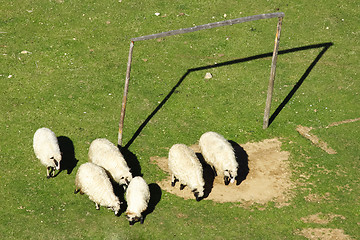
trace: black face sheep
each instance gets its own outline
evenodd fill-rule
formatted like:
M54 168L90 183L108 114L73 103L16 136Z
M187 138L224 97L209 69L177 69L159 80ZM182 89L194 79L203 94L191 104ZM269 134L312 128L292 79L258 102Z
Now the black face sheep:
M62 158L57 138L55 134L50 129L46 128L39 128L35 133L33 139L33 146L36 157L40 160L43 165L47 167L47 178L54 177L53 172L55 169L58 170L60 169L60 162Z
M126 162L119 149L112 143L108 140L104 138L94 139L89 148L89 161L98 165L106 169L114 181L119 183L120 185L127 186L132 179L132 175L128 166Z
M199 143L203 157L208 164L212 166L217 174L222 174L224 177L224 181L226 185L234 182L237 175L238 167L238 163L236 159L234 151L230 143L221 135L215 132L206 132L200 137Z
M171 181L172 186L175 186L176 181L179 181L181 185L180 187L181 191L186 185L190 188L198 202L204 195L204 188L203 169L201 164L194 151L185 145L183 144L176 144L171 147L169 152L168 165L171 172Z
M149 187L146 182L142 177L138 176L132 179L126 191L127 208L126 213L126 217L128 220L130 225L132 225L139 220L141 224L142 224L144 220L142 213L143 212L147 209L149 200L150 200L150 192Z
M103 168L95 164L89 162L81 165L78 170L76 175L75 182L76 187L74 193L86 194L90 197L88 198L94 202L97 210L100 206L104 206L114 211L115 215L117 215L120 209L120 202L118 198L114 193L112 185L108 176Z

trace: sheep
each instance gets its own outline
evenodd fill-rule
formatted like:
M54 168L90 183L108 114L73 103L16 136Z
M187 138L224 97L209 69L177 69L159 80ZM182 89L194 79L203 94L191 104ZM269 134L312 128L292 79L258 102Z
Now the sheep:
M118 148L112 143L108 140L104 138L94 139L89 148L89 152L88 154L89 158L89 162L94 163L104 168L109 174L112 179L120 185L123 185L125 190L127 185L128 185L132 178L132 175L128 166L124 158Z
M96 209L99 210L100 206L104 206L114 211L115 215L118 215L120 208L121 203L118 198L114 193L112 185L110 180L107 174L103 168L93 163L88 162L81 165L78 170L76 175L75 182L75 189L74 194L80 192L81 195L85 193L95 204Z
M180 181L180 190L182 190L186 185L190 188L198 202L204 195L204 188L203 169L201 164L194 151L188 147L184 144L175 144L170 148L169 153L168 164L171 174L171 184L174 188L176 181Z
M55 177L54 176L53 172L60 169L60 164L62 156L58 142L58 140L54 132L47 128L43 127L38 129L35 133L33 139L33 146L36 157L40 160L43 165L47 167L47 178Z
M142 177L138 176L135 176L130 182L126 191L126 200L128 205L127 208L126 213L126 217L129 222L130 225L132 225L139 220L142 225L144 221L144 219L142 213L147 209L150 198L150 192L149 187L146 182Z
M229 182L233 183L237 177L238 165L234 151L230 143L221 135L215 132L205 132L200 138L199 143L201 150L203 156L206 162L213 167L214 172L218 175L218 174L222 174L224 177L224 182L227 186Z

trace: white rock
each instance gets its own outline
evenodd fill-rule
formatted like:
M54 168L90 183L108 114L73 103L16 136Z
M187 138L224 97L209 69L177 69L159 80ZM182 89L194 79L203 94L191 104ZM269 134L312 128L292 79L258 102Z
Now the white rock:
M204 78L207 79L211 79L213 77L211 73L208 72L206 73Z

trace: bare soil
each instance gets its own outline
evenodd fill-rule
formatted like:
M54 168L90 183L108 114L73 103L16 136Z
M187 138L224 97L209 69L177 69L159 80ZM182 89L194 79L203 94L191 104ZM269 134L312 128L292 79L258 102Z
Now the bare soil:
M333 149L327 145L327 143L321 140L315 135L309 132L314 128L298 125L296 129L301 135L309 140L315 145L323 150L329 154L336 154L337 152Z
M299 235L302 235L308 239L325 240L349 240L354 239L347 235L346 235L342 229L324 228L307 228L302 230L296 233Z
M313 129L315 128L311 127L307 127L300 125L298 125L296 129L301 135L309 140L316 146L320 148L329 154L337 154L337 152L335 150L328 146L328 144L320 139L315 135L309 132ZM337 122L333 122L324 128L328 128L354 122L360 121L360 118L357 118L353 119L349 119Z
M239 177L236 183L225 185L224 183L223 176L216 176L208 165L204 163L201 155L199 146L195 145L191 146L203 164L205 184L205 200L210 200L221 203L226 202L240 202L246 205L257 203L264 204L270 201L274 201L278 207L287 205L291 197L291 190L294 184L290 180L291 176L291 172L288 161L290 153L286 151L281 151L281 142L277 139L268 139L261 142L249 143L240 145L230 141L234 148L239 164L241 168L238 174ZM179 183L174 187L171 186L170 174L167 178L158 183L162 189L185 199L195 199L189 188L186 187L182 190L179 189ZM167 157L152 157L151 162L156 164L164 171L169 173Z
M347 219L344 216L336 214L328 213L330 214L317 213L315 214L300 218L305 223L310 223L323 224L327 224L333 221L334 219L339 218L343 220Z

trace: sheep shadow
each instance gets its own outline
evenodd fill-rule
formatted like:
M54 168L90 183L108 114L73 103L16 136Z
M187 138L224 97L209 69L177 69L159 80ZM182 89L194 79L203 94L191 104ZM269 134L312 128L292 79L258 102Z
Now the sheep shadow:
M203 176L205 184L204 187L204 194L203 198L207 198L211 192L213 187L214 181L216 175L212 167L207 163L206 162L202 154L200 153L196 153L196 155L200 162L202 166L203 170Z
M75 157L75 151L73 143L71 139L65 136L59 136L57 138L60 150L62 154L62 158L60 166L60 170L52 177L55 177L63 171L67 170L67 174L71 174L73 170L76 166L78 162L78 161Z
M229 140L227 141L230 143L234 150L235 156L239 166L238 169L236 180L236 185L240 185L246 178L249 172L248 161L248 155L244 149L237 143L235 141Z
M143 175L141 172L141 167L139 162L137 156L133 153L127 148L126 147L122 147L118 145L118 147L120 151L125 159L132 175L133 177L140 176L142 177Z
M160 202L162 194L162 191L159 185L155 183L152 183L147 186L149 186L150 194L150 198L147 209L141 214L143 214L144 222L145 220L147 215L152 213L155 209L156 205Z
M111 179L111 185L112 183L114 193L118 198L121 203L120 208L120 210L117 216L119 216L126 211L127 207L127 204L125 198L125 191L123 187L124 186L118 185L120 184L116 182Z

